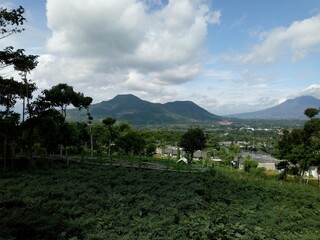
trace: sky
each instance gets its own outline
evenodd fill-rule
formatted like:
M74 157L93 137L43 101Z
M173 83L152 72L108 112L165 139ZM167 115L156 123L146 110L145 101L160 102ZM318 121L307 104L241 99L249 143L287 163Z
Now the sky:
M30 73L29 78L38 85L39 91L50 88L59 83L66 83L74 87L76 91L92 97L94 103L109 100L119 94L133 94L145 100L157 103L190 100L212 113L220 115L255 111L274 106L288 99L304 95L310 95L320 99L320 0L143 0L0 0L0 7L11 9L20 5L24 7L27 21L24 32L0 40L0 49L9 46L25 49L26 53L39 55L37 68ZM15 73L1 69L0 74L8 76Z

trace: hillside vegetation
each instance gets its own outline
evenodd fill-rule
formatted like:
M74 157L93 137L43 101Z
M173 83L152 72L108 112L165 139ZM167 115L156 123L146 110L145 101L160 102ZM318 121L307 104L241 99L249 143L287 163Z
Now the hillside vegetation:
M107 116L111 116L121 121L128 121L135 125L160 124L189 123L192 122L210 122L220 120L222 118L211 113L190 101L178 101L164 104L156 103L152 103L141 99L131 94L125 95L118 95L109 101L105 101L91 105L90 110L94 121L99 122ZM72 121L82 121L86 119L86 112L75 109L68 110L67 120Z
M219 168L203 173L174 172L104 166L73 165L69 166L55 165L47 168L11 173L1 176L0 187L0 239L165 239L319 239L320 229L320 190L315 187L284 183L241 172Z

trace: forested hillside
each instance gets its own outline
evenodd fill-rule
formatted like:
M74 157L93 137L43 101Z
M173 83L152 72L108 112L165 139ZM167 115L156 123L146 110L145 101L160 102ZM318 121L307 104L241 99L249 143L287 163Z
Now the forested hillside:
M104 101L100 103L94 104L90 107L90 111L93 118L97 123L107 116L113 117L121 121L126 121L136 125L151 124L164 124L187 123L201 122L216 121L222 118L209 112L190 101L181 101L163 104L145 101L131 94L126 95L119 95L108 101ZM80 112L76 109L68 110L68 120L71 121L81 120L85 119L86 113L85 111Z

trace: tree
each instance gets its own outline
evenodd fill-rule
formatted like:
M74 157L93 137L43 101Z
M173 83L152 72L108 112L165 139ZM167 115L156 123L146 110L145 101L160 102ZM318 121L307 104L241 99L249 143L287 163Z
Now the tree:
M148 156L152 157L156 152L156 145L154 143L151 143L147 144L145 152L146 152L146 156Z
M60 84L54 86L50 89L49 90L45 90L41 93L45 96L40 96L37 101L40 106L44 106L47 107L49 106L53 108L56 107L60 107L62 116L66 118L66 111L68 106L71 105L80 109L82 108L86 108L87 109L90 105L92 101L92 97L86 97L81 93L76 93L73 89L73 87L68 85L64 83L58 83Z
M304 160L305 162L306 152L305 144L306 142L305 133L303 129L293 129L291 132L287 131L284 132L282 138L279 140L278 145L278 155L277 157L288 163L284 163L279 165L285 173L294 172L296 171L291 171L291 169L298 168L302 167L301 168L301 172L302 172L302 168L306 168L306 163L302 164ZM282 168L286 165L287 169ZM296 173L299 174L300 170Z
M252 158L252 157L248 155L249 156L246 156L243 163L244 169L245 172L249 172L253 170L251 169L256 169L258 166L258 162Z
M0 117L3 116L7 116L10 114L11 110L15 105L18 99L22 97L21 93L24 86L23 84L14 80L13 78L9 79L3 79L0 75L0 105L4 106L5 110L0 112Z
M0 129L3 141L4 169L7 158L7 146L10 146L11 159L14 154L14 148L15 142L18 138L17 134L20 115L12 110L18 99L25 99L25 97L30 98L32 90L35 90L35 85L31 83L31 87L29 91L23 91L28 88L29 84L24 81L21 83L12 78L8 79L0 75L0 107L4 105L5 110L0 112ZM0 63L2 67L13 66L15 70L26 73L33 69L36 65L36 61L37 56L29 55L25 55L24 50L22 49L15 50L11 45L0 52ZM0 8L0 39L6 38L12 34L19 33L25 30L21 27L26 20L23 15L24 13L24 8L20 6L19 8L11 10L4 8Z
M16 129L18 125L19 119L19 114L15 113L12 109L16 103L17 99L21 98L21 90L24 85L12 79L3 79L0 75L0 106L3 106L4 108L2 111L0 108L0 135L2 140L0 144L4 146L0 149L3 149L4 169L5 171L7 158L10 152L12 159L14 154L14 150L13 148L15 139L17 139L16 133ZM10 150L8 151L8 145Z
M278 169L282 169L284 172L284 174L288 173L299 176L303 176L305 172L312 166L320 166L320 154L319 150L320 144L319 145L320 137L320 119L315 117L317 110L309 108L310 109L306 109L305 114L311 118L307 121L306 121L303 128L294 129L290 132L286 130L278 143L278 157L284 161L280 164L278 164Z
M65 136L65 120L62 116L57 110L53 109L49 109L42 112L38 115L28 119L21 125L23 132L23 137L21 138L23 142L23 146L28 147L25 149L30 160L31 163L33 154L33 148L36 142L38 143L46 149L47 154L53 154L58 147L58 146L63 145Z
M19 120L19 114L14 113L10 113L10 115L7 114L3 116L2 117L0 113L0 136L2 140L2 142L0 142L0 147L2 144L2 148L0 150L0 154L2 151L1 150L3 149L3 154L2 152L3 157L3 166L4 172L6 169L6 164L7 158L11 157L12 166L13 164L13 160L15 152L14 150L15 142L18 137L17 136L17 128Z
M26 20L23 15L25 11L24 12L24 7L20 6L16 9L15 9L8 11L8 9L4 8L0 8L0 27L1 35L0 39L7 37L12 34L17 33L24 31L24 29L19 26L23 25Z
M90 133L88 130L88 124L85 122L67 122L67 125L70 130L68 131L71 132L71 133L67 143L67 146L71 146L75 147L75 151L79 153L80 152L82 152L85 147L90 141Z
M22 111L23 116L22 120L24 123L25 119L26 104L25 100L27 100L27 106L29 114L30 114L30 105L29 101L32 97L32 92L36 90L36 88L35 84L31 83L31 81L27 79L27 74L37 66L38 62L36 59L39 57L35 55L25 55L23 49L19 49L13 54L15 54L15 58L13 61L14 69L17 70L22 77L23 83L24 81L25 88L23 92L23 113Z
M111 147L114 135L114 130L112 128L113 125L115 124L116 120L115 118L108 117L102 120L103 124L105 124L108 130L109 134L109 157L111 154Z
M26 98L29 105L29 100L32 96L32 92L36 89L35 84L32 84L27 78L27 74L36 67L38 63L36 60L39 57L35 55L25 55L24 49L19 49L15 51L13 47L6 47L3 51L0 51L0 63L5 66L13 65L15 70L19 72L25 85L25 90L20 93L23 97L23 120L24 122L25 110L25 100ZM0 20L1 32L2 36L0 39L7 37L12 34L17 33L25 30L18 27L23 24L26 20L23 16L24 10L21 6L17 9L14 9L10 11L6 9L0 9Z
M179 145L180 147L184 148L185 151L187 155L188 163L190 164L192 161L194 152L198 150L202 150L205 146L206 139L203 130L199 128L189 128L186 133L183 134L180 140Z
M13 47L6 47L3 51L0 51L0 64L5 67L13 65L15 70L20 71L29 71L33 69L36 65L35 60L38 56L28 55L30 56L25 55L23 49L19 49L15 51ZM17 33L25 30L19 26L23 25L26 20L23 16L24 12L24 8L20 6L19 8L11 10L10 11L5 8L0 8L0 32L1 36L0 39L7 37L12 34ZM4 105L6 109L5 114L8 115L10 111L9 110L15 105L17 98L23 98L30 95L24 93L23 88L23 84L16 81L12 78L6 79L0 76L0 105Z
M319 109L313 108L307 108L304 112L304 113L307 117L312 118L316 116L319 112Z
M146 144L144 139L140 134L138 131L130 130L128 130L119 136L118 140L117 138L116 146L119 150L122 153L126 155L130 154L133 155L142 155L144 151L145 147Z

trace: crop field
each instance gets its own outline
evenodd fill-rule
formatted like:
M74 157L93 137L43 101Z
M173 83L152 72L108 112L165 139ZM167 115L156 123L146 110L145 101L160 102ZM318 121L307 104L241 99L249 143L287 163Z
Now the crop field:
M320 239L320 189L314 186L276 181L266 177L247 174L220 168L216 168L204 173L175 172L110 166L93 166L82 164L73 164L69 167L56 164L33 170L4 173L0 174L0 239L73 239L208 239Z

